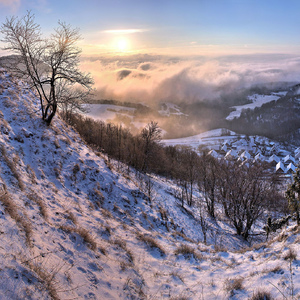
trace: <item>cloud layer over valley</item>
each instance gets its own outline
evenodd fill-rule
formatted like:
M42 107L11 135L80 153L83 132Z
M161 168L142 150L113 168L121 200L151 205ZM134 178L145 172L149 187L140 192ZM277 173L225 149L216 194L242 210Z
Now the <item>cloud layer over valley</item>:
M281 82L293 82L298 83L300 79L300 57L288 55L253 55L227 56L211 58L201 56L195 57L173 57L141 54L140 55L92 58L84 58L82 62L82 69L91 73L95 80L96 95L98 99L114 99L124 101L133 101L145 103L168 102L184 102L189 103L207 100L215 100L227 95L235 94L244 89L259 85Z

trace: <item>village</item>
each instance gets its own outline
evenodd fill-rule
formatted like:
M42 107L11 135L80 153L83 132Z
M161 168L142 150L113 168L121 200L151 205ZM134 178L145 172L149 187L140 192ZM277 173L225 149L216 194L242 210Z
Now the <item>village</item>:
M300 157L300 146L293 151L289 151L285 149L277 143L270 141L265 138L256 136L252 137L239 136L237 137L225 140L221 145L215 145L209 152L209 154L216 158L221 158L235 160L239 161L242 164L247 164L251 162L256 162L258 161L270 163L270 169L279 174L284 175L287 177L291 177L299 163Z

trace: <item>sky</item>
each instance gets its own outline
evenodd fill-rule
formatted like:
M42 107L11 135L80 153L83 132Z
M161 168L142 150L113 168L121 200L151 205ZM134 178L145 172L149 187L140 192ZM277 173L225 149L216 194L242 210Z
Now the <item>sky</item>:
M98 97L102 98L144 102L155 101L199 101L221 97L225 93L263 83L282 81L300 82L300 0L84 0L0 0L0 23L4 22L6 17L14 15L21 17L29 10L35 15L36 21L40 25L45 35L49 35L60 20L80 29L82 39L78 42L82 52L81 69L91 73L94 78Z
M252 53L295 53L300 51L300 1L296 0L173 0L80 0L0 0L0 20L4 21L6 16L16 15L23 16L30 9L35 15L37 21L45 32L50 31L56 26L58 20L64 21L75 27L80 28L83 39L80 44L87 55L112 54L119 52L124 54L139 53L209 55Z

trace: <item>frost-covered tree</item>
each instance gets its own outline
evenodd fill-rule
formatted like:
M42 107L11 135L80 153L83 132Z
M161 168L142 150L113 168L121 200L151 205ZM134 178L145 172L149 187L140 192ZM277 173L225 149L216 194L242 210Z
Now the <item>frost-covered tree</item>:
M77 48L76 44L80 37L78 29L73 29L70 25L60 22L52 35L47 39L43 37L39 25L35 23L34 16L30 11L23 18L13 17L7 18L1 28L1 32L4 37L2 40L6 45L5 49L16 55L15 58L9 67L13 74L27 81L31 87L35 89L39 96L43 120L50 124L60 105L65 109L72 107L90 93L93 81L90 75L82 73L78 67L81 50Z
M300 225L300 169L298 166L293 176L293 182L288 188L286 192L286 198L287 198L290 211L296 215L297 225Z

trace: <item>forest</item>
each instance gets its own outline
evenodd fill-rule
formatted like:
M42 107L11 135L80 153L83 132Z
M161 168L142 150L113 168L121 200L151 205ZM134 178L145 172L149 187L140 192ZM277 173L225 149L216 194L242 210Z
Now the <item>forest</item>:
M161 137L161 131L157 123L152 121L137 135L132 135L129 130L121 126L91 119L79 114L69 114L66 121L77 130L86 143L94 149L98 155L107 154L108 164L111 158L118 161L118 167L125 175L129 176L131 172L135 172L141 179L141 188L150 203L153 192L153 186L151 178L151 174L159 175L175 181L180 188L176 196L180 201L182 208L186 206L198 206L202 229L205 233L206 220L203 216L202 206L199 205L200 199L204 199L204 206L210 218L214 219L218 218L216 206L221 207L225 215L230 221L238 234L247 240L253 225L259 218L267 218L264 211L268 210L269 215L274 215L278 212L288 212L287 202L280 189L281 183L279 176L269 171L269 164L262 162L241 165L240 162L222 159L218 160L213 157L204 149L197 153L188 147L165 146L160 143Z

